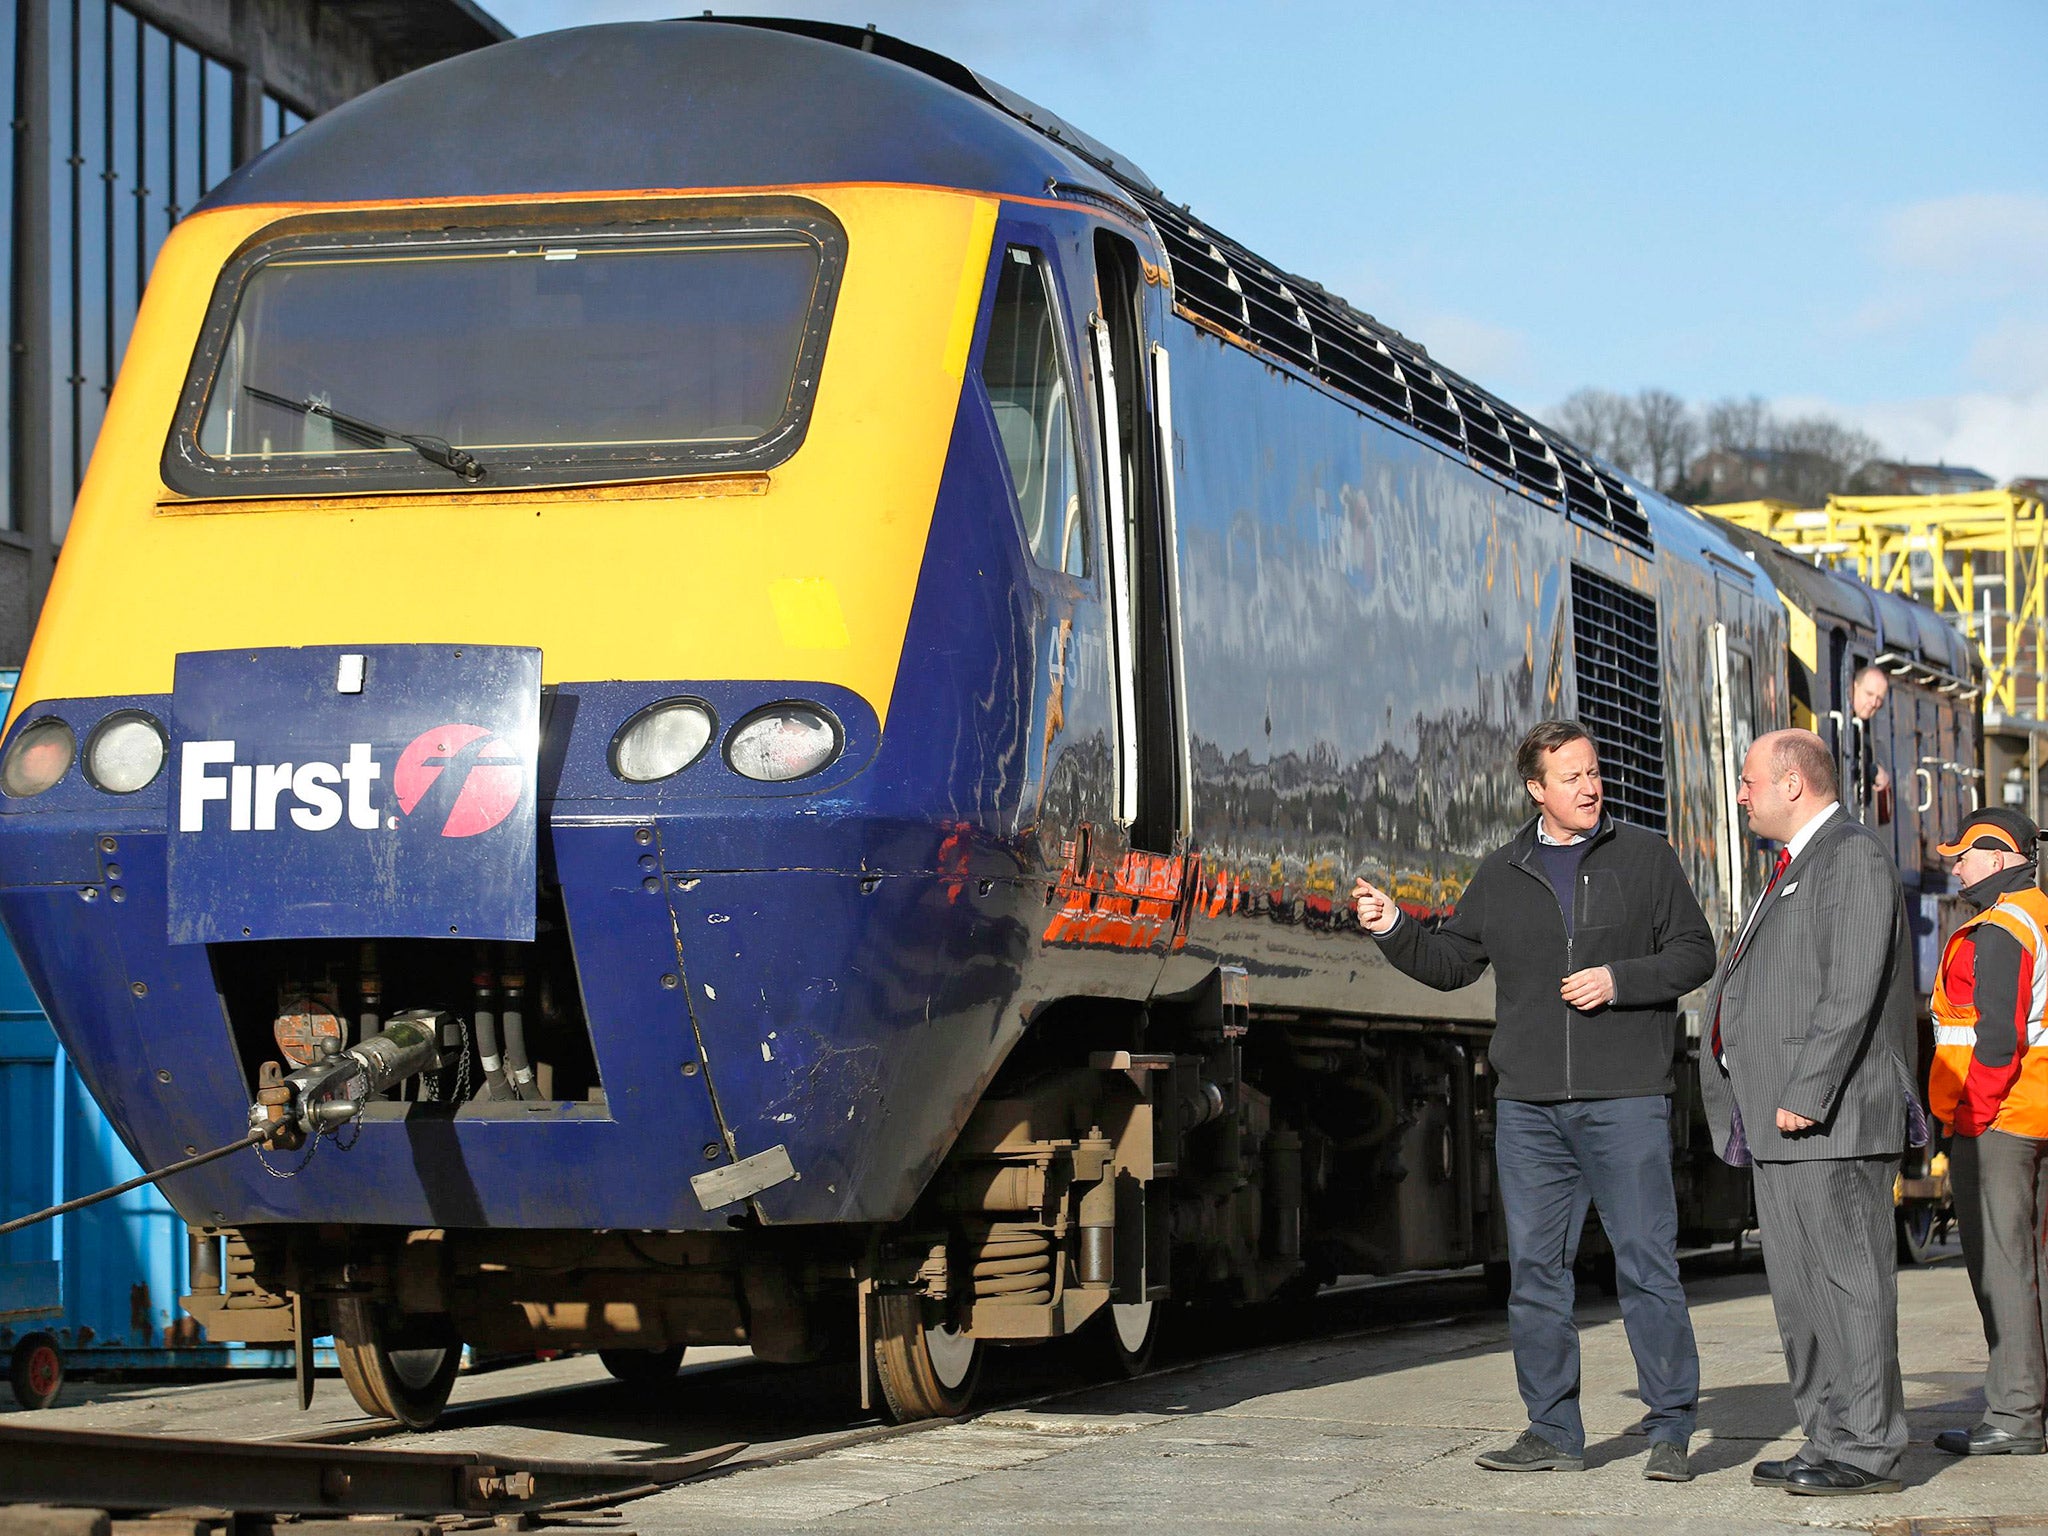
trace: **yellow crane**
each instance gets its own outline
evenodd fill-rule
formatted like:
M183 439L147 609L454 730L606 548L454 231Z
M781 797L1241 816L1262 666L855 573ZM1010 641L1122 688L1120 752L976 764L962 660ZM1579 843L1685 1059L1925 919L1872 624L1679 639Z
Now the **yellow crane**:
M1873 587L1923 601L1950 619L1976 646L1982 666L1989 724L1996 728L2003 716L2027 732L2048 718L2048 509L2037 498L2008 489L1933 496L1831 496L1822 508L1803 508L1772 500L1710 505L1699 510L1771 538L1820 564L1851 570Z

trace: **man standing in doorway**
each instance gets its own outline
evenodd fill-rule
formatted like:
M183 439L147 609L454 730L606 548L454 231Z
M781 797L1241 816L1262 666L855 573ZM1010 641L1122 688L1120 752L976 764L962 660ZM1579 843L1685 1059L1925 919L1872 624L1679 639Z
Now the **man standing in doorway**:
M1718 1153L1730 1164L1751 1163L1769 1283L1796 1407L1808 1441L1795 1458L1756 1463L1751 1481L1805 1496L1899 1492L1897 1468L1908 1439L1898 1355L1894 1183L1908 1131L1906 1045L1916 1027L1913 971L1901 883L1884 843L1839 806L1834 759L1817 734L1783 729L1759 738L1745 757L1737 797L1756 836L1782 845L1771 880L1724 958L1708 1008L1701 1086Z
M1850 739L1845 745L1852 768L1852 780L1857 816L1867 823L1890 821L1889 806L1882 800L1892 786L1888 769L1876 762L1876 714L1886 703L1889 691L1889 675L1877 665L1866 665L1855 675L1851 691Z
M1580 1470L1584 1446L1572 1265L1589 1205L1596 1207L1615 1254L1625 1327L1636 1364L1651 1450L1644 1476L1662 1481L1688 1481L1687 1445L1697 1417L1698 1358L1677 1264L1669 1120L1678 997L1707 980L1715 966L1712 934L1669 844L1654 832L1616 822L1606 814L1597 751L1586 730L1571 721L1547 721L1532 729L1518 748L1515 767L1539 813L1509 843L1486 856L1450 918L1435 931L1404 915L1387 894L1361 877L1353 890L1359 921L1398 970L1441 991L1470 985L1492 965L1496 980L1496 1027L1488 1052L1495 1080L1496 1158L1512 1273L1509 1315L1518 1384L1531 1425L1513 1444L1480 1455L1478 1465L1500 1471Z

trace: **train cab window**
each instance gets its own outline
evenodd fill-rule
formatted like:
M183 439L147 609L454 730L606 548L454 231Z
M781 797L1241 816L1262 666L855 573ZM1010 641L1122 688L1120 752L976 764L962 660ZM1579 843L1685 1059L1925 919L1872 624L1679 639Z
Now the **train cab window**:
M1089 577L1092 542L1081 495L1071 391L1058 340L1057 320L1044 261L1035 251L1012 246L1001 263L982 376L1002 441L1028 544L1039 564L1085 580Z
M801 439L837 279L843 236L823 214L504 230L372 230L281 239L258 246L224 275L164 463L168 483L189 495L279 494L558 483L765 468L792 453Z

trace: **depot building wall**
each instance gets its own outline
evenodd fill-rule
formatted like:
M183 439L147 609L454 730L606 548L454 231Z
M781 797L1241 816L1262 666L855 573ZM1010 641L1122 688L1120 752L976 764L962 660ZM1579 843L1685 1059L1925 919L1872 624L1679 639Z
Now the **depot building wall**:
M316 115L397 75L510 35L472 0L0 0L0 90L13 131L0 137L0 183L10 190L10 219L0 223L0 281L5 284L8 374L0 414L0 668L18 665L24 657L154 256L173 224L233 169Z

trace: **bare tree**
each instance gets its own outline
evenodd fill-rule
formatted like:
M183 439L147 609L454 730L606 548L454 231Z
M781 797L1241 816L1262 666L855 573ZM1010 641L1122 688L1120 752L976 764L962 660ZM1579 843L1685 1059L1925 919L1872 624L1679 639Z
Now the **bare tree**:
M1640 445L1633 406L1627 398L1601 389L1583 388L1568 397L1551 413L1558 429L1580 447L1634 474Z
M1644 389L1630 402L1641 454L1637 473L1649 480L1656 489L1673 495L1680 490L1699 439L1698 427L1688 403L1673 393L1658 389Z
M1885 455L1882 446L1868 435L1826 415L1781 420L1762 396L1726 397L1698 412L1670 390L1647 388L1630 398L1591 387L1573 393L1552 412L1556 425L1579 445L1681 500L1701 500L1720 487L1728 466L1696 461L1699 454L1739 455L1736 495L1775 498L1815 506L1832 494L1852 490L1858 470Z
M1705 451L1725 450L1748 451L1767 449L1772 445L1777 427L1775 415L1761 395L1751 395L1747 397L1727 397L1707 407L1704 413Z
M1826 416L1811 416L1777 424L1772 442L1777 451L1771 494L1804 505L1817 505L1831 494L1847 490L1857 470L1884 454L1881 445L1868 435Z

